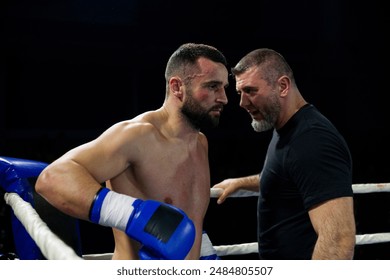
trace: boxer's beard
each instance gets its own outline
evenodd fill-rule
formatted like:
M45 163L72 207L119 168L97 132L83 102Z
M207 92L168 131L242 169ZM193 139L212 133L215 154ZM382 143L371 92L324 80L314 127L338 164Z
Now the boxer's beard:
M215 108L206 109L201 106L192 96L192 92L187 90L187 98L185 101L181 110L182 113L191 125L193 127L196 129L203 129L215 127L219 124L219 116L213 116L209 113Z

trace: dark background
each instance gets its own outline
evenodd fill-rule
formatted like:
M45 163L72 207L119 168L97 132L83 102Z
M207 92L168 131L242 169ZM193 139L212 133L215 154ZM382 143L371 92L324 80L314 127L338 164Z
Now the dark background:
M93 139L114 123L160 107L165 95L164 69L169 56L183 42L196 42L214 45L224 53L233 67L243 55L256 48L269 47L281 52L293 68L299 88L306 99L320 109L336 126L348 141L354 161L354 183L390 183L390 149L388 145L388 113L387 109L389 69L388 40L390 22L383 1L343 1L331 0L311 1L245 1L166 1L123 1L80 0L54 1L2 0L0 5L1 21L0 45L0 155L50 162L72 148ZM239 100L232 83L227 92L229 100L217 129L205 132L209 139L212 185L225 178L257 173L261 168L270 133L254 133L250 125L249 115L237 105ZM219 207L213 198L204 224L214 245L231 244L256 241L256 198L232 198ZM356 207L358 233L390 232L389 196L385 193L356 196ZM109 232L90 224L82 223L85 253L112 252L112 241ZM390 259L389 243L357 247L356 258Z

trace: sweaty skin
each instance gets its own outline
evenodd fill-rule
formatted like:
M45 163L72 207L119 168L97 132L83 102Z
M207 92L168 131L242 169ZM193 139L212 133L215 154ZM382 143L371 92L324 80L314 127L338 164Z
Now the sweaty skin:
M89 220L88 215L94 196L104 182L108 188L116 192L145 200L151 199L169 203L183 210L194 223L196 228L196 236L193 246L186 259L199 259L204 218L210 199L210 176L208 156L208 144L206 136L184 116L181 109L187 103L187 110L197 110L216 121L220 118L223 106L227 104L225 89L228 85L228 71L224 65L201 57L197 62L196 74L191 77L191 83L184 83L182 78L174 76L169 79L168 84L169 92L161 108L144 113L132 119L116 123L105 131L97 138L71 150L49 165L40 175L36 184L36 190L55 207L67 214L85 220ZM113 228L115 243L113 259L138 259L139 244L120 230Z
M151 199L165 202L181 208L194 222L197 232L202 232L203 219L209 202L209 183L210 179L207 152L207 141L203 134L194 137L190 144L187 140L165 136L164 111L146 113L136 121L122 124L124 130L137 134L136 139L132 141L132 145L138 147L134 156L136 165L130 166L123 172L108 182L107 186L118 192L143 199ZM138 248L138 244L127 236L124 232L114 229L115 245L114 259L135 259L138 253L133 248ZM199 249L189 253L188 258L195 258L199 253ZM197 238L195 248L199 247L200 238Z

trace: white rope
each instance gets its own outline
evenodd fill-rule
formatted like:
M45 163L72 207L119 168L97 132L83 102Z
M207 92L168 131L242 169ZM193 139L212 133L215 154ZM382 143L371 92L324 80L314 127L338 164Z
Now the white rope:
M258 245L257 241L252 243L245 243L233 245L228 245L214 246L218 256L235 255L240 255L254 253L258 253ZM379 243L390 242L390 233L376 233L373 234L356 235L356 245L362 245Z
M257 241L252 243L245 243L241 244L231 245L214 246L217 252L217 256L236 255L255 253L259 252L258 251L258 245ZM352 184L353 193L358 194L381 192L390 192L390 183L369 183L365 184ZM390 233L375 233L373 234L356 235L356 245L361 245L379 243L390 242ZM245 197L258 196L259 193L254 191L240 190L232 194L228 197ZM218 198L222 193L224 189L218 188L211 188L210 191L211 198Z
M230 194L229 197L245 197L258 196L259 193L258 192L242 190L239 190L234 193ZM213 198L217 198L222 194L223 190L222 188L211 188L210 191L210 197Z
M380 192L390 192L390 183L368 183L364 184L353 184L352 187L354 193L356 194ZM253 191L242 190L238 190L237 192L231 194L229 197L245 197L258 196L259 192ZM221 193L222 195L223 189L221 188L211 188L210 191L211 198L216 198L220 196Z
M254 253L258 253L258 245L257 241L252 243L246 243L231 245L225 245L213 246L216 251L218 256L235 255L240 255Z
M26 229L27 231L40 249L43 255L50 260L83 260L75 252L56 235L51 231L45 222L43 222L31 204L25 201L16 193L5 193L4 198L7 204L10 205L15 215Z
M83 255L82 259L75 253L73 249L68 246L52 232L40 218L38 214L29 203L26 202L15 193L7 193L4 195L6 203L11 206L16 216L21 222L38 246L45 257L50 260L65 260L69 259L72 260L76 259L80 260L85 259L110 259L113 253L90 255ZM249 254L258 252L258 242L246 243L232 245L226 245L214 246L218 256L235 255ZM365 184L352 184L354 194L355 193L390 192L390 183L369 183ZM377 243L390 242L390 233L375 233L373 234L356 235L356 245L372 244ZM240 190L232 194L228 197L245 197L258 196L258 192ZM211 198L217 198L224 190L220 188L211 188L210 191Z
M113 256L113 253L102 253L100 254L84 254L83 257L86 260L111 260Z
M383 192L390 192L390 183L368 183L366 184L353 184L352 186L354 194L355 193L364 193Z
M368 234L360 235L356 235L356 245L362 245L379 243L390 242L390 233L375 233L373 234Z
M247 243L228 245L224 245L214 246L218 256L238 255L242 255L254 253L258 253L258 242L253 242L251 243ZM362 245L380 243L386 242L390 242L390 233L377 233L373 234L356 235L356 245ZM108 260L112 258L112 253L108 253L104 254L97 254L83 255L84 259L89 260L95 260L99 259Z

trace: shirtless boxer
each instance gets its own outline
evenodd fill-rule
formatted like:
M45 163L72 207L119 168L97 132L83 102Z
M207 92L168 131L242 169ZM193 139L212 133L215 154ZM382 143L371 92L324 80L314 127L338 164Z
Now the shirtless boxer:
M203 221L209 203L210 191L210 180L208 156L208 142L201 129L218 125L223 106L227 104L225 89L228 85L228 76L227 63L223 54L214 47L202 44L187 43L181 46L173 53L167 64L165 73L166 83L166 96L162 107L154 111L146 112L130 120L123 121L113 125L95 139L69 151L49 165L40 175L36 183L36 190L53 205L68 215L113 227L115 246L113 259L138 259L141 244L128 236L126 221L131 212L133 199L152 200L172 205L183 211L194 224L196 233L193 245L185 259L199 259L202 240ZM98 193L104 183L107 188L99 197ZM92 218L89 211L98 213L98 217ZM114 220L116 216L121 216L122 220ZM155 94L149 92L140 94Z

